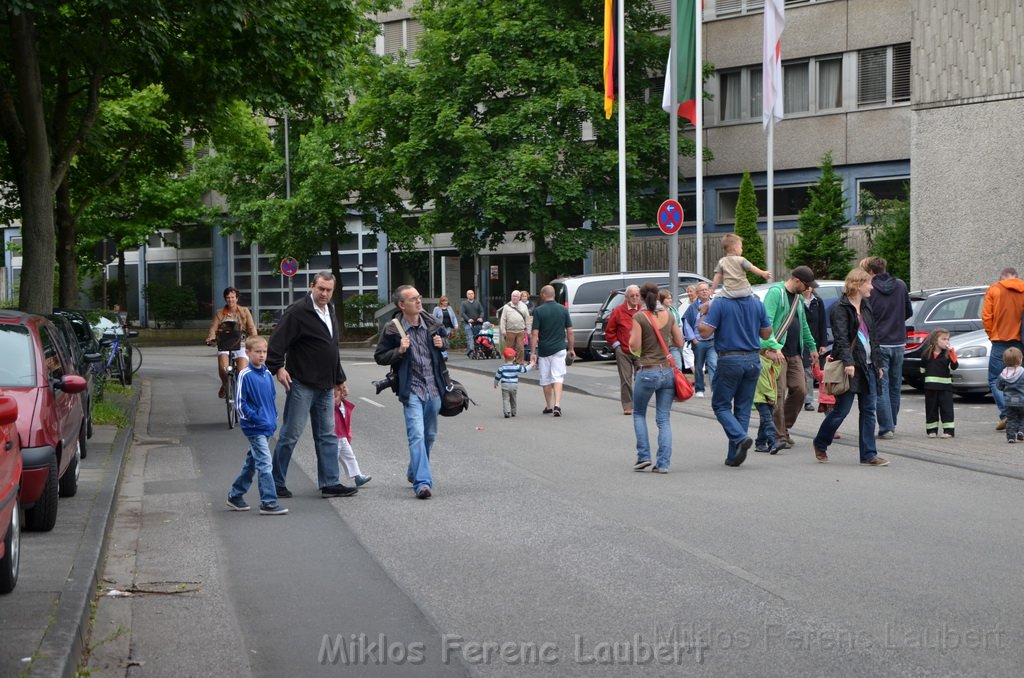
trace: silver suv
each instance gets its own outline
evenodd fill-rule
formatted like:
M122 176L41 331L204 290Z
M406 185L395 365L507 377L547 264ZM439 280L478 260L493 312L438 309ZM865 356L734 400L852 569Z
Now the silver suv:
M590 274L554 279L550 284L555 288L555 301L563 305L569 310L574 332L574 341L577 353L590 355L590 343L599 311L612 292L632 285L653 282L659 285L666 285L670 282L668 271L631 271L626 273ZM680 289L699 282L711 282L707 279L691 272L679 272L678 276Z

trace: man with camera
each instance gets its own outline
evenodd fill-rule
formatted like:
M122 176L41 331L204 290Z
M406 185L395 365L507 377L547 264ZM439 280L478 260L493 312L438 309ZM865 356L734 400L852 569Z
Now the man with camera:
M294 448L308 421L312 416L312 431L318 471L318 483L322 497L346 497L356 494L357 488L341 485L337 439L334 426L334 387L346 381L338 349L338 330L333 307L330 303L335 287L335 277L328 271L321 271L313 277L310 294L290 305L270 338L266 365L286 390L287 394L280 434L273 455L273 477L279 498L290 498L292 493L285 484L288 469Z
M375 362L392 367L387 379L375 383L379 385L388 380L402 403L407 432L410 460L406 475L418 499L429 499L432 495L432 479L429 461L430 454L437 432L438 417L446 384L443 372L442 352L446 347L445 332L442 324L422 309L422 297L412 285L402 285L394 292L394 301L401 313L385 326L374 354Z

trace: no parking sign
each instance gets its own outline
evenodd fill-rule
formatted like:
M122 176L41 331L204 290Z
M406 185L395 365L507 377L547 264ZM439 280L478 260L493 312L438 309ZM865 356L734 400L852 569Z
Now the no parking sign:
M670 199L663 202L659 208L657 219L660 230L667 235L672 235L679 231L682 225L684 212L681 205L677 200Z

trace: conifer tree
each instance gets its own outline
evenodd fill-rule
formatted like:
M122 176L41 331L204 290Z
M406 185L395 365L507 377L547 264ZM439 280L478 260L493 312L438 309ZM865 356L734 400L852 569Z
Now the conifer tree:
M757 226L759 215L754 187L749 172L745 170L740 186L736 209L736 214L734 232L743 239L743 256L749 260L753 265L759 268L770 270L766 262L765 245ZM751 272L747 272L748 281L752 284L759 284L765 282L760 276Z
M846 245L848 220L847 213L848 202L845 196L841 180L833 168L831 152L827 152L822 158L821 175L817 184L809 188L810 200L809 205L800 212L798 220L799 228L796 243L790 248L785 261L791 269L801 265L809 266L819 278L843 280L851 267L855 251Z

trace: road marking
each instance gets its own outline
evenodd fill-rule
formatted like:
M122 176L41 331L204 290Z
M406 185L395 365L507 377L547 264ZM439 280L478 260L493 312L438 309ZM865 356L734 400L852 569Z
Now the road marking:
M381 408L385 408L386 406L382 404L368 398L364 397L360 397L360 401L361 400L374 406Z
M353 362L348 364L355 366L357 366L376 365L378 363L372 362Z

